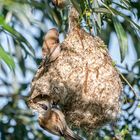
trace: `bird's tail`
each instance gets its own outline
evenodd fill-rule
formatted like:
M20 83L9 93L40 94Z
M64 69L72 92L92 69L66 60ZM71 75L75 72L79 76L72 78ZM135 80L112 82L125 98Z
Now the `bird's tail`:
M67 129L65 133L65 137L64 135L65 139L66 140L83 140L81 137L74 133L71 129L67 127Z

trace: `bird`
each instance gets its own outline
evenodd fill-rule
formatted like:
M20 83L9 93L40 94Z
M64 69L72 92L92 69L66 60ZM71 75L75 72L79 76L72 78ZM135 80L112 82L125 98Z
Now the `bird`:
M52 0L52 3L56 6L60 8L64 8L70 5L70 1L68 0Z
M44 40L42 50L42 59L46 61L46 59L50 62L55 60L59 55L61 48L60 49L59 38L59 33L57 29L53 28L49 30L46 34L44 38Z
M47 103L43 101L43 102L40 101L36 103L36 108L39 114L39 119L38 117L39 125L45 130L46 130L51 133L55 135L64 137L67 140L82 140L82 138L73 132L68 126L66 122L65 117L61 110L58 107L50 105L47 101Z
M51 62L55 61L58 57L61 51L61 46L59 42L59 33L57 29L55 28L53 28L49 30L46 34L44 38L42 50L42 61L38 68L38 70L32 81L38 80L46 71Z

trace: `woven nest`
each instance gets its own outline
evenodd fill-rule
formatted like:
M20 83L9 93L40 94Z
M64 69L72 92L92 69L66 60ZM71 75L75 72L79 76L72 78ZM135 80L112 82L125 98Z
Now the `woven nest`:
M47 71L43 76L36 80L32 81L32 92L31 99L41 94L46 95L50 98L56 103L60 106L64 114L65 114L67 123L75 127L81 127L86 130L90 130L98 128L106 123L110 122L115 120L120 109L119 100L120 95L122 91L122 84L118 74L116 70L112 64L112 61L110 57L103 41L98 37L94 37L87 33L83 30L75 27L68 35L64 41L61 46L62 49L60 55L55 62L51 63Z

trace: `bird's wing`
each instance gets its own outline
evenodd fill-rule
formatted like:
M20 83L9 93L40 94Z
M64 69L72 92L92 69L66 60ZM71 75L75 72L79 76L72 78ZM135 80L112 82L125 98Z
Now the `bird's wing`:
M56 123L55 128L57 131L58 133L59 131L60 136L64 136L64 132L66 131L67 125L66 127L66 122L63 114L60 110L56 109L52 109L56 115L55 114L56 118L55 117Z
M67 140L82 140L82 138L73 132L67 125L67 123L66 123L64 114L59 110L57 109L53 109L56 114L60 114L55 116L58 116L56 120L57 120L57 122L59 125L58 124L56 130L57 128L57 132L58 130L61 136L62 136Z
M65 132L64 136L66 140L83 140L81 137L76 134L68 127L67 128Z

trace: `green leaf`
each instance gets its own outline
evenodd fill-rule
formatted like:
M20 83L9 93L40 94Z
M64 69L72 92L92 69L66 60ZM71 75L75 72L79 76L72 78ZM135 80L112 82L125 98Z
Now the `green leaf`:
M25 44L30 48L28 48L24 47L24 49L27 53L28 51L28 54L32 55L36 54L34 52L34 50L31 45L26 39L25 37L24 37L18 32L13 28L11 27L7 24L5 22L3 17L0 17L0 27L1 27L8 32L17 40L19 40L17 41Z
M101 14L99 13L97 13L96 18L97 18L96 21L99 32L101 31ZM99 4L98 1L94 1L93 7L95 8L99 8Z
M126 6L124 7L130 8L131 7L130 0L121 0L121 4L122 3Z
M8 66L10 69L14 69L15 68L15 64L13 59L10 55L6 53L4 49L0 46L0 59L4 61Z
M115 15L111 8L108 4L106 4L100 0L98 0L99 4L101 4L114 16Z
M110 13L111 14L114 16L116 15L120 16L130 23L135 29L140 30L140 25L139 25L136 23L131 19L123 13L119 11L118 10L111 7L104 3L100 0L98 0ZM121 8L125 9L122 5ZM129 2L126 0L127 4ZM118 5L120 6L119 3ZM127 9L130 11L128 8ZM116 2L116 4L117 4L117 3Z
M121 24L116 17L113 17L113 21L116 32L119 42L120 47L121 59L121 63L123 61L127 52L128 48L128 44L127 35L124 29Z
M80 15L82 12L80 6L80 5L79 1L75 0L71 0L71 1L73 5L79 13ZM81 3L84 3L82 1L84 0L80 0Z
M96 13L100 13L111 14L111 13L108 9L100 7L101 8L93 8L93 11Z
M127 10L129 10L127 6L122 4L121 2L121 4L116 2L111 2L116 5L120 8Z
M140 25L139 25L136 23L131 19L124 14L120 12L115 9L110 7L110 8L113 12L114 14L120 16L130 23L135 29L140 30Z

